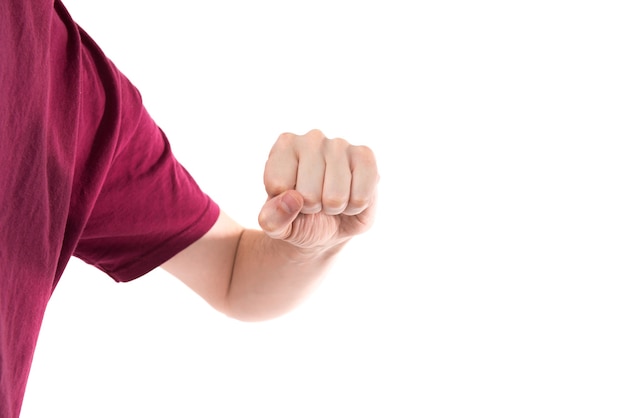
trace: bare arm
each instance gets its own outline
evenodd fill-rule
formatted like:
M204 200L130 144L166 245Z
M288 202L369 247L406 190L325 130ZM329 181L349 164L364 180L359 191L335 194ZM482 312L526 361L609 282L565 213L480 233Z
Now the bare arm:
M266 320L290 311L316 288L335 256L350 238L367 230L373 223L378 177L374 156L369 148L353 146L342 139L328 140L320 131L312 131L302 136L283 134L271 150L266 166L264 178L268 198L259 215L260 230L244 229L223 212L216 224L206 235L163 265L165 269L180 279L219 311L238 319L248 321Z

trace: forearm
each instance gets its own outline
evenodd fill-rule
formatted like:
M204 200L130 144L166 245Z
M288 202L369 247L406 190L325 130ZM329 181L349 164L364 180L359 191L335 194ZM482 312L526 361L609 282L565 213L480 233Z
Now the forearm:
M227 295L226 314L237 319L245 321L258 321L270 319L281 315L291 310L300 303L318 286L337 253L347 241L329 248L308 249L304 250L284 241L270 238L261 231L245 230L239 242L233 268L231 280Z
M266 163L264 182L268 197L258 216L260 230L245 229L223 212L210 230L201 238L165 263L163 267L182 281L220 312L242 321L258 321L270 319L288 312L305 299L320 283L337 253L351 238L368 230L374 217L378 177L375 160L370 149L362 146L353 146L341 139L328 140L318 131L314 130L303 136L283 133L272 149Z

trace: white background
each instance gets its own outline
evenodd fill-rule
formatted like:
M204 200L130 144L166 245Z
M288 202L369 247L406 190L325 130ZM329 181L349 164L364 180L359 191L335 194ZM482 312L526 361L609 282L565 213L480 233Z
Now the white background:
M147 108L168 135L176 155L222 208L246 226L256 227L256 215L265 198L261 174L268 150L282 131L302 133L314 128L375 149L381 173L379 214L374 229L352 241L319 291L295 312L269 323L245 324L221 316L169 275L158 270L130 284L117 284L95 269L73 259L49 305L24 402L23 417L418 417L622 417L626 415L626 172L624 144L626 137L626 15L614 1L428 1L244 1L66 0L67 8L142 92Z

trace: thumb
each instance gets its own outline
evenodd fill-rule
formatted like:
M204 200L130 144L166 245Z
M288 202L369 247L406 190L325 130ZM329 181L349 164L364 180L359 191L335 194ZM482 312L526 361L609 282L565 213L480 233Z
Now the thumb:
M304 199L296 190L288 190L270 199L265 203L260 212L258 217L258 221L261 228L269 237L276 239L287 239L291 233L292 223L300 212L304 204Z

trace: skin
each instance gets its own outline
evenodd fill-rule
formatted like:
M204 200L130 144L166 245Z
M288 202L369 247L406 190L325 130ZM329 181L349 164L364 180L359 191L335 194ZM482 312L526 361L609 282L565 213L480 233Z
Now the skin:
M222 211L214 227L200 239L165 263L162 267L183 282L220 312L242 321L260 321L275 318L290 311L304 300L320 283L335 257L351 238L368 230L374 221L377 185L379 177L373 151L367 147L352 145L342 138L328 139L320 130L312 130L304 135L282 134L271 149L265 167L264 182L268 197L259 214L259 230L244 228Z

